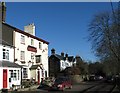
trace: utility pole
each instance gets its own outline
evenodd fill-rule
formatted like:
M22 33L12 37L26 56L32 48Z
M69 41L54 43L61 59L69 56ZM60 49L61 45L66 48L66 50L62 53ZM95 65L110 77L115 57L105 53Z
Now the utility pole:
M118 52L118 56L120 59L120 0L118 3L118 21L117 25L118 35L118 45L119 49ZM118 65L120 65L120 63L118 59ZM120 70L118 71L119 73L120 75Z
M113 30L115 30L112 32L116 33L116 36L115 37L117 41L116 44L116 45L117 50L116 48L114 52L113 50L114 55L116 59L116 62L115 63L117 67L117 72L120 72L119 68L120 60L120 0L118 3L118 7L115 11L114 9L112 1L110 0L111 7L112 11L113 21L113 25L115 26Z
M120 24L120 0L118 3L117 16L117 31L118 29L119 30ZM120 34L119 33L119 35L120 35ZM119 32L119 31L118 31L118 32Z
M2 36L2 3L0 1L0 44L2 44L2 40L1 42Z

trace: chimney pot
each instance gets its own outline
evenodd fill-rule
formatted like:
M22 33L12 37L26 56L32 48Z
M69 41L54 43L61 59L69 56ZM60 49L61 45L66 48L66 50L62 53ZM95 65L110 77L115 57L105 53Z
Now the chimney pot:
M68 54L66 54L65 57L68 58Z
M28 26L24 26L24 31L30 34L35 36L35 27L34 23L30 24L26 25Z
M54 55L55 53L55 49L53 47L51 50L51 54Z
M61 52L61 56L64 57L64 52Z
M1 3L2 7L2 22L5 22L6 16L6 9L5 2L3 2Z

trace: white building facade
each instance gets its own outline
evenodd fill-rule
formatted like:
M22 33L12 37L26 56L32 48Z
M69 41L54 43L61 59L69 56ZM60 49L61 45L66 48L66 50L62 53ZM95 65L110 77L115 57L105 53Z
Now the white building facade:
M0 87L1 89L3 85L3 88L9 88L14 85L20 85L21 81L21 77L23 79L35 79L39 84L41 79L48 76L48 46L49 42L46 41L35 36L35 28L34 24L29 24L29 25L24 27L25 29L25 31L23 31L6 23L5 21L6 15L6 8L5 3L2 2L2 16L2 26L1 28L2 32L0 31L0 40L2 40L2 42L0 42L0 72L3 77L0 80ZM11 47L7 46L7 44L11 46L15 46L13 47ZM4 45L3 45L4 43L8 43ZM4 41L6 42L3 42Z
M41 80L41 78L49 77L48 76L48 44L50 44L46 41L35 36L35 28L34 24L30 24L27 26L25 26L25 31L22 31L18 29L14 31L14 36L13 34L14 39L12 40L14 40L15 52L15 63L19 64L19 65L23 66L22 73L22 78L25 79L35 79L39 84Z
M0 76L1 74L0 81L0 89L4 89L2 88L7 89L13 88L14 85L16 88L20 88L21 84L21 66L18 65L14 63L14 48L10 46L0 44Z
M60 60L60 69L61 71L66 69L68 67L72 67L76 64L76 60L72 57L66 57L68 58L64 57L64 60Z

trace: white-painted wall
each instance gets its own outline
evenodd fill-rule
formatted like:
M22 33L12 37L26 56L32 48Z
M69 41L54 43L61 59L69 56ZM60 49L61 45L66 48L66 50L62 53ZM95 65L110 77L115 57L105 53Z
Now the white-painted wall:
M60 60L60 69L61 71L65 69L66 68L65 63L65 61L64 60Z
M67 60L60 60L60 69L61 71L68 67L72 67L74 63L75 64L77 63L74 62L70 62L66 59Z
M12 84L14 84L14 85L19 85L20 86L21 85L21 68L13 68L13 67L0 67L0 76L2 76L0 77L0 89L2 89L3 88L3 69L7 69L7 85L8 87L7 88L10 89L10 87L12 87ZM4 45L0 45L0 62L2 61L10 61L10 62L14 62L14 50L13 47L5 46ZM13 79L11 79L11 83L9 82L10 74L9 74L9 70L19 70L19 80L13 80ZM3 48L9 50L9 60L5 60L5 59L3 59ZM1 64L1 63L0 63ZM17 74L18 74L18 73Z
M48 75L48 44L42 42L37 40L37 39L32 38L25 35L21 33L14 31L15 45L16 49L15 47L15 59L17 59L16 63L20 64L18 65L23 65L28 67L28 79L30 79L31 78L30 73L29 67L30 68L32 64L27 63L30 62L29 61L33 62L33 65L37 65L35 57L35 55L41 55L41 62L43 65L44 70L46 70L47 71L47 75ZM21 63L20 60L21 62L20 57L20 53L21 51L25 51L25 61L26 63L24 64ZM29 45L33 46L37 48L37 52L35 52L37 53L33 52L27 50L28 45ZM21 44L21 35L24 35L25 37L25 44ZM34 59L32 61L31 58L31 53L35 54L34 55ZM39 49L39 42L41 42L42 48L43 49ZM31 39L35 40L34 41L34 45L31 45Z
M21 68L16 68L4 67L0 67L0 76L1 74L0 83L0 89L4 88L3 87L3 69L7 69L7 78L8 76L7 81L7 89L8 89L12 88L12 84L19 86L21 85ZM19 81L17 76L17 79L15 80L11 79L11 82L9 82L10 74L9 70L17 70L18 71L19 69ZM18 76L18 74L16 75Z
M17 79L16 80L12 78L11 77L11 82L9 84L9 88L12 87L12 84L17 85L21 85L21 68L8 68L8 78L9 76L8 81L9 83L10 74L9 70L17 70L18 71L19 69L19 81L18 78L18 72L17 75Z
M4 46L0 44L0 60L8 61L13 62L14 60L14 51L13 47L11 47L4 45ZM9 50L9 60L3 59L3 49L5 49Z

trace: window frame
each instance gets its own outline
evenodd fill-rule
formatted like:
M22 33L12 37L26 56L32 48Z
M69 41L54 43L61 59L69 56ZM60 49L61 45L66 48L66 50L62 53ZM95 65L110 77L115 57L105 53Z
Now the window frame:
M25 61L25 51L20 51L20 59L21 61Z
M35 56L36 60L35 58L36 62L36 63L40 63L41 61L41 55L37 55Z
M21 35L21 42L20 40L21 44L25 44L25 36L23 35Z
M42 44L43 43L39 42L39 49L42 49Z
M19 76L17 72L20 70L9 70L10 76L11 79L15 80L19 80L20 77ZM18 77L19 77L19 78L18 79Z
M23 78L28 78L28 72L27 68L23 68Z
M34 39L31 39L31 45L34 46Z
M2 49L3 55L3 60L9 60L9 50L4 48Z
M31 60L34 60L34 53L31 53Z

